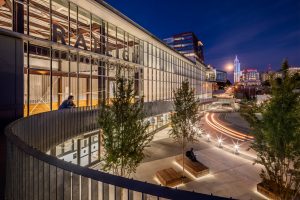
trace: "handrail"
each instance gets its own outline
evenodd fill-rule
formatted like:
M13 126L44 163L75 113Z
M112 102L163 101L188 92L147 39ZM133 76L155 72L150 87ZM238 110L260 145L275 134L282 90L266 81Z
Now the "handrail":
M122 177L84 167L74 164L66 162L55 157L46 154L47 148L55 145L62 140L84 133L85 131L97 129L95 125L95 120L97 120L97 108L81 108L65 111L54 111L24 118L16 121L9 125L6 130L8 145L7 149L9 169L7 175L8 182L7 187L7 199L18 199L18 196L28 195L28 198L40 195L46 191L50 198L53 187L50 183L55 179L56 187L53 191L56 191L56 199L60 199L58 194L60 190L66 196L70 188L76 188L77 184L74 174L82 177L79 188L86 187L82 182L87 181L91 181L90 187L97 185L100 183L115 186L115 200L118 195L116 193L116 187L122 188L140 193L143 195L149 195L162 198L173 199L206 199L210 200L215 199L226 199L228 198L219 197L165 187L149 183ZM74 123L81 122L86 124L88 128L83 124L76 125L77 132L72 134L68 134L76 129L65 130L68 124L62 125L64 122L59 123L58 119L65 119L66 116L73 119ZM37 184L44 184L42 192L35 193L35 189L25 189L28 188L26 183L34 185L35 180ZM49 139L54 143L50 145L50 141L39 141L47 145L38 145L37 135L45 135ZM95 191L90 188L88 192L97 194L89 194L94 200L100 191ZM57 172L63 170L62 174L70 173L74 175L60 177ZM50 173L50 166L56 170L56 175ZM81 199L85 199L82 195L86 193L85 189L81 191ZM78 191L71 190L72 195L76 196ZM40 127L43 123L47 123L46 127ZM49 170L44 171L45 166L49 166ZM63 137L58 134L68 133ZM14 194L14 189L21 190ZM24 131L28 131L25 135L21 135ZM59 180L63 180L62 184L58 184ZM89 119L92 121L81 121L85 119ZM43 176L41 178L41 168ZM33 178L38 176L38 180ZM68 181L69 177L73 181ZM110 194L101 194L105 196ZM21 171L24 167L25 171ZM72 187L68 186L72 183ZM40 121L45 119L45 122ZM103 188L102 193L105 193ZM28 182L26 178L30 179ZM17 168L21 166L21 169ZM38 121L34 120L41 119Z

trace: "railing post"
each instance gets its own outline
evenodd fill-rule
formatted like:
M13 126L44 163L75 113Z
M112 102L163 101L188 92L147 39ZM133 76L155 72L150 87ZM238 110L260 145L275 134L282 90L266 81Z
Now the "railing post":
M81 165L81 158L80 160L81 154L81 139L77 139L77 165Z
M91 137L93 136L89 136L88 139L88 165L92 164L91 163L91 159L92 153L91 154L92 146L92 142Z

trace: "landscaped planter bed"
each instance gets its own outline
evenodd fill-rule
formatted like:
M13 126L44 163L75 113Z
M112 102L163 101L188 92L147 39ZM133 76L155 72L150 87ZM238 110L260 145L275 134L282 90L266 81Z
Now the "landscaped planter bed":
M275 184L269 184L265 182L260 182L262 183L257 184L257 191L270 199L275 200L280 200L280 198L276 195L275 188L276 188Z

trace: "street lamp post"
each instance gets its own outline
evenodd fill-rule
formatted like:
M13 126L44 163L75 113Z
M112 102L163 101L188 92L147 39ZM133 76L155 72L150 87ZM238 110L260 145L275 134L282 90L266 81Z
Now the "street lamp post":
M208 132L207 137L207 142L210 142L210 134Z
M222 145L223 141L222 136L216 138L218 138L218 147L221 148L222 148Z
M235 154L239 154L239 145L235 144L234 146L234 150Z

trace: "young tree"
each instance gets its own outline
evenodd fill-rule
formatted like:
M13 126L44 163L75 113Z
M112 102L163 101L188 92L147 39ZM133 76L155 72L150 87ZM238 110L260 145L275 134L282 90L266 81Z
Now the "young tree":
M111 105L102 106L98 121L102 132L103 146L105 150L103 159L104 163L102 170L112 172L116 175L127 177L136 170L137 167L144 157L143 151L149 144L153 138L153 134L147 132L147 130L149 123L145 121L145 116L143 108L143 100L136 100L134 92L134 81L131 79L127 79L120 75L120 70L117 70L116 83L116 87L114 91L114 97Z
M174 91L174 113L171 117L171 124L172 128L170 132L170 137L171 137L182 146L183 169L182 175L184 178L184 153L186 146L188 142L195 142L197 134L197 129L201 118L199 114L198 107L199 109L199 104L195 98L194 89L190 88L189 83L186 79L182 83L181 87Z
M280 70L282 73L282 78L285 79L286 75L287 77L289 66L288 61L289 60L285 59L282 64L281 70Z
M300 185L300 104L299 93L296 93L294 89L297 85L295 78L287 73L288 63L284 61L282 69L284 73L283 79L276 79L271 81L272 91L271 98L269 102L259 108L254 108L246 117L253 128L255 140L250 148L254 149L257 153L258 158L256 162L262 165L264 169L262 170L260 175L266 187L274 189L281 199L288 200L297 198L296 195L299 195ZM258 111L262 113L262 117L258 119L255 114Z

